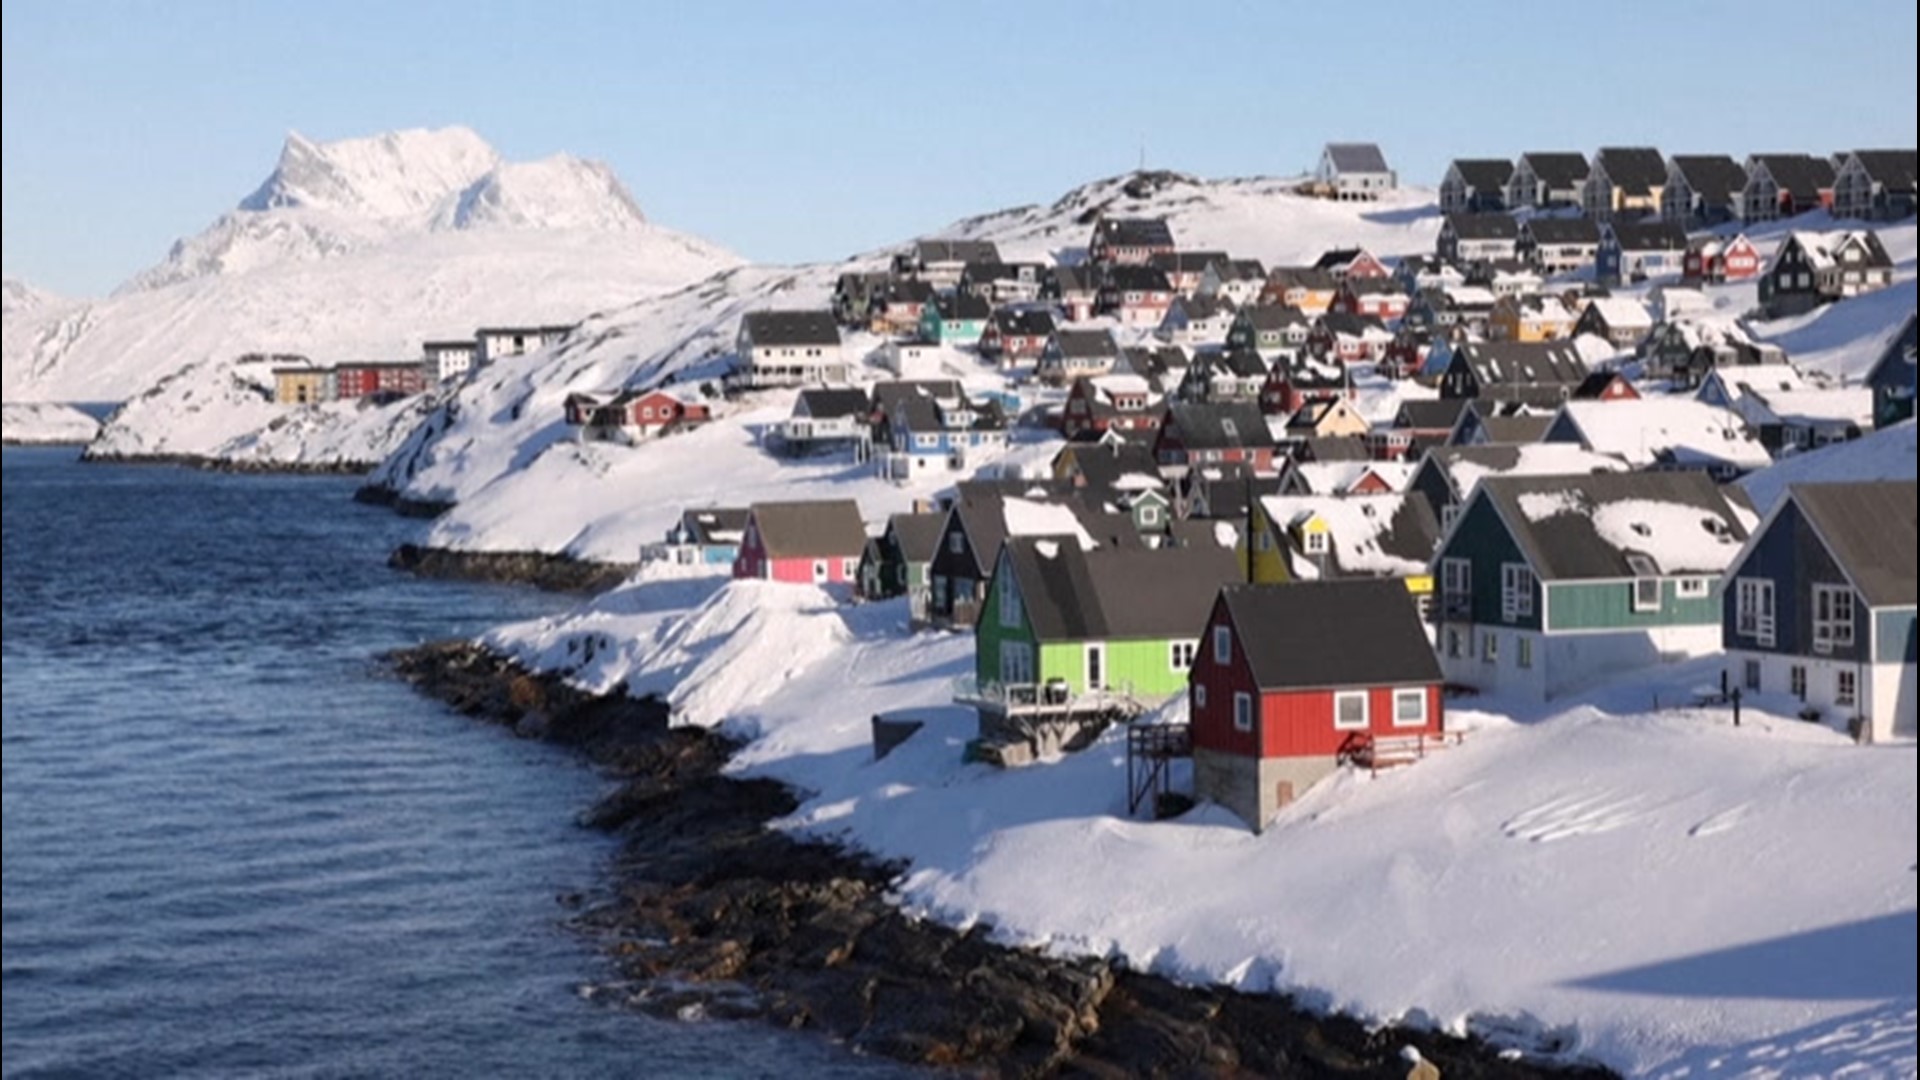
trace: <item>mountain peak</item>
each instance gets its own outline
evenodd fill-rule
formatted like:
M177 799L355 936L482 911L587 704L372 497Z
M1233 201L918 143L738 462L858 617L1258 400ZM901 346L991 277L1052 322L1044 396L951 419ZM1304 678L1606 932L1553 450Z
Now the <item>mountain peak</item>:
M274 172L238 206L243 212L303 207L332 210L366 218L385 219L424 215L471 185L502 162L497 151L469 128L455 126L435 130L409 129L368 137L316 143L295 131L288 134Z
M436 229L515 228L621 230L645 223L645 218L636 202L607 165L560 153L537 162L500 164L467 188L435 218Z

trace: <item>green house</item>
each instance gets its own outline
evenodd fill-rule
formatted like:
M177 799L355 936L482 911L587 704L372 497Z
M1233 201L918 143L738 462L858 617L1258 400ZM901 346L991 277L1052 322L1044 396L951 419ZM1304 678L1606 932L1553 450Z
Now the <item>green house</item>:
M952 346L973 346L979 343L991 314L991 307L985 299L968 293L954 293L936 297L923 307L919 325L919 336L925 341Z
M861 597L870 601L905 596L911 597L916 620L922 618L929 589L929 568L945 523L945 512L894 513L882 535L869 538L859 567L857 583Z
M1702 473L1686 471L1489 477L1480 481L1441 543L1433 567L1438 589L1436 648L1448 682L1541 702L1606 676L1720 650L1720 577L1746 540L1752 510L1738 489L1723 489Z

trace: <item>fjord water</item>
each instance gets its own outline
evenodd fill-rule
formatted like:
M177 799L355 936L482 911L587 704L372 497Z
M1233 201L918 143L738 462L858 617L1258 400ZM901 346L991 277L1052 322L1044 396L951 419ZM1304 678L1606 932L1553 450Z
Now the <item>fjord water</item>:
M79 466L72 451L7 449L1 486L4 584L4 868L4 1071L7 1076L752 1076L892 1073L823 1044L750 1025L676 1024L582 1001L574 988L613 975L592 944L566 928L556 894L594 887L612 852L611 842L572 823L606 783L568 753L460 718L379 671L379 651L556 609L563 601L527 590L415 580L385 569L382 557L410 528L387 512L352 504L347 478L223 476L172 468Z

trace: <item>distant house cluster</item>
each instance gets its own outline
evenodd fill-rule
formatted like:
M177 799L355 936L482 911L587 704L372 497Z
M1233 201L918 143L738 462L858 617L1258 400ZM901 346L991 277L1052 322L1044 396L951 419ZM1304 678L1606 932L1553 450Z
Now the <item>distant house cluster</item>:
M428 389L465 376L468 371L506 357L519 356L556 343L572 330L570 325L479 328L471 339L426 340L419 358L316 363L302 356L273 355L274 402L284 405L312 405L345 400L392 401L424 392Z

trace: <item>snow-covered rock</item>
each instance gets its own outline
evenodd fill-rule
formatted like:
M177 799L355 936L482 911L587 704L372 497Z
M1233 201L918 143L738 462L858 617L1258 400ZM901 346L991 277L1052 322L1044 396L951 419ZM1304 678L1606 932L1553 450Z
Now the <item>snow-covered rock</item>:
M74 445L85 444L94 438L101 426L93 417L71 406L55 403L29 402L7 402L0 405L0 440L7 444L32 445Z

